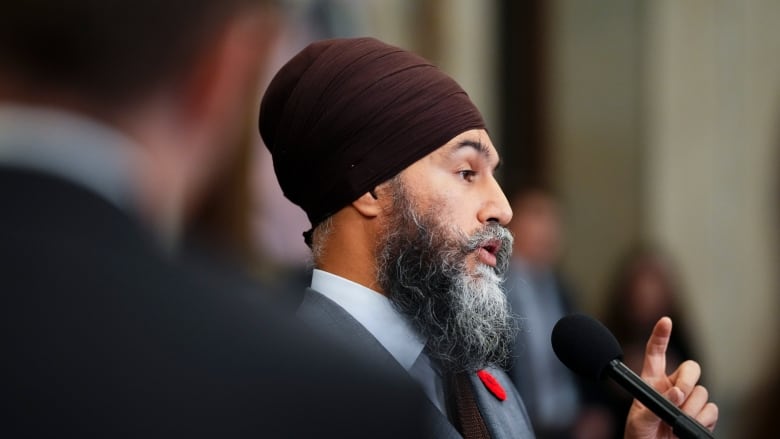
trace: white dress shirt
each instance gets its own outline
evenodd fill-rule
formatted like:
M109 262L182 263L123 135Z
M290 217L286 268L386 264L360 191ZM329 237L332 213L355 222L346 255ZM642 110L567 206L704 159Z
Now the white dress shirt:
M311 287L340 306L372 334L376 339L411 376L421 387L430 400L441 412L446 414L443 386L441 375L424 352L425 340L402 314L395 309L387 297L366 287L344 278L316 268L313 272Z
M138 185L138 169L142 169L144 158L144 148L128 136L107 124L82 114L52 107L4 104L0 106L0 165L35 171L58 177L89 190L105 199L129 215L143 214L138 203L141 197ZM172 210L154 219L153 229L163 250L172 251L176 248L179 229L178 218Z

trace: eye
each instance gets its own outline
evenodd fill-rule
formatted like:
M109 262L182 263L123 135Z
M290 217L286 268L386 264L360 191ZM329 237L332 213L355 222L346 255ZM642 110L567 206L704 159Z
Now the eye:
M477 172L473 170L460 170L462 171L458 171L458 175L464 180L468 182L472 182L476 176Z

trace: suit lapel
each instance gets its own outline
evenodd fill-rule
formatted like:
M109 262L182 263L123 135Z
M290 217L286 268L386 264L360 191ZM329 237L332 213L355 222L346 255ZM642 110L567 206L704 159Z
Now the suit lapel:
M506 399L501 401L489 390L476 373L469 375L480 412L493 439L513 439L520 438L529 439L534 437L532 427L522 400L505 372L496 368L488 368L487 370L498 382L506 392Z
M361 361L367 361L372 366L381 368L394 378L406 381L413 381L409 374L367 329L336 303L309 287L305 292L297 314L307 325L346 348ZM420 388L420 396L427 402L429 437L434 438L461 438L461 436L448 420L430 401ZM416 382L414 387L419 388Z
M311 327L347 348L350 352L397 376L409 376L403 368L394 358L365 328L346 311L337 304L323 295L309 288L305 293L301 304L297 312L298 316Z

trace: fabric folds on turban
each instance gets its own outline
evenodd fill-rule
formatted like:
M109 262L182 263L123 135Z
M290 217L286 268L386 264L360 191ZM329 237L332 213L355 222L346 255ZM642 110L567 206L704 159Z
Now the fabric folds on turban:
M262 100L259 121L260 132L272 156L276 175L286 197L304 209L313 227L330 216L464 131L485 127L481 115L462 88L451 78L423 58L372 38L326 40L312 43L289 61L273 78Z

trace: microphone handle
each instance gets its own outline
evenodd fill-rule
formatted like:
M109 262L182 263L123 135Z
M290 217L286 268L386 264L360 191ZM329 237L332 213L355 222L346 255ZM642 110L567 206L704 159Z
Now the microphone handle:
M609 363L606 374L619 384L663 420L667 424L671 426L675 435L682 439L714 439L712 433L692 418L684 413L676 406L650 386L620 360L616 358Z

